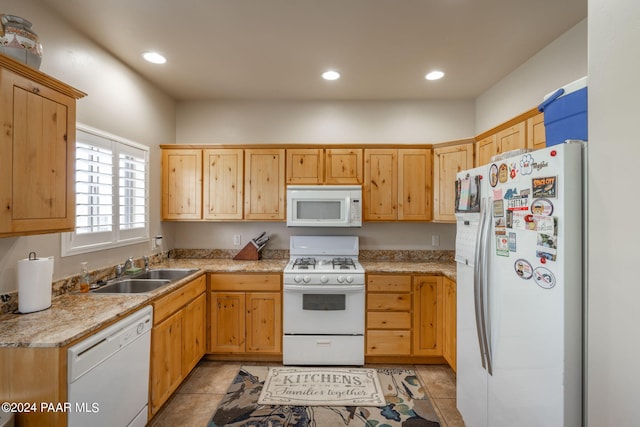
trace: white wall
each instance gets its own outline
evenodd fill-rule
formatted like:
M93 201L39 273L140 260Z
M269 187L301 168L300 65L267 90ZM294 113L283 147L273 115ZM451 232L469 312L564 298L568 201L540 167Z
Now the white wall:
M589 427L638 425L640 418L640 370L637 365L640 352L640 282L638 271L640 232L635 216L640 212L640 201L637 195L635 177L640 157L640 139L638 135L640 88L638 81L640 57L637 53L640 42L640 3L636 0L589 0L589 190L589 258L588 351L588 409Z
M77 121L130 140L150 146L151 182L160 182L160 152L158 145L162 143L173 143L175 134L175 105L172 99L165 95L105 51L74 30L39 1L35 0L3 0L1 12L21 16L32 22L34 31L40 36L44 53L40 70L89 94L77 103ZM16 261L25 258L30 251L36 251L39 256L55 256L54 279L78 273L81 261L87 261L90 268L96 268L124 261L129 256L139 256L150 253L150 244L142 244L84 255L60 258L60 234L45 235L0 239L0 293L17 290L16 271ZM150 234L164 233L158 209L151 209ZM160 206L160 189L157 185L151 187L150 206Z
M176 142L180 144L220 143L233 144L293 143L436 143L474 137L474 102L469 100L458 101L294 101L267 102L251 101L181 102L177 108L177 129Z
M587 19L585 19L547 46L476 99L476 135L492 128L514 117L539 105L545 95L570 82L587 75Z

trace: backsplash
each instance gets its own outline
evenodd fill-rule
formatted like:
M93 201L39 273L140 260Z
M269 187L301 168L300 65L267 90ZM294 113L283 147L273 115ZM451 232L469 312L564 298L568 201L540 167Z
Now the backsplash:
M363 261L428 262L454 262L455 251L448 250L438 251L434 250L359 250L359 259ZM232 249L173 249L167 252L150 256L149 261L151 266L161 264L165 258L184 259L232 259L239 251ZM52 285L52 296L54 297L71 292L78 291L79 274L54 281ZM18 291L0 295L0 315L16 311L18 307ZM110 266L90 271L91 282L113 278L115 266ZM289 259L289 250L273 249L264 249L261 254L263 259ZM136 265L140 265L142 258L134 259Z

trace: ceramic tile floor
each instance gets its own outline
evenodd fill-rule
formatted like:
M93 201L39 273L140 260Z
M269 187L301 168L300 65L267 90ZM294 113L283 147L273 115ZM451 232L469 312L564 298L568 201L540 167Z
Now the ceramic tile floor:
M150 427L165 427L183 426L206 427L218 404L227 390L232 380L243 365L264 365L264 363L247 363L221 362L202 360L185 380L151 422ZM447 365L412 365L407 367L416 369L427 389L427 393L433 404L441 422L442 427L465 427L461 417L456 408L456 381L455 374ZM381 365L367 365L373 369Z

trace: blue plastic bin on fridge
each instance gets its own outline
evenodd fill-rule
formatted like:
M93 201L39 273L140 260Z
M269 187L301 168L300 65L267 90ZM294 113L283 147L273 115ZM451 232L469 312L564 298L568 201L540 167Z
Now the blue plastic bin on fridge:
M546 147L563 143L567 140L588 140L587 99L587 77L583 77L545 96L543 103L539 105L538 110L544 113L544 119L546 138Z

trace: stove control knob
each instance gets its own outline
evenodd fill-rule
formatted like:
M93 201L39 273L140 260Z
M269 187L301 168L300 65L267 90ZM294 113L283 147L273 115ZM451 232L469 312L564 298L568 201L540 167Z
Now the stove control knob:
M355 279L351 276L347 276L346 279L347 283L352 283L354 280Z
M345 281L345 277L341 275L340 274L337 278L337 282L339 283L343 283Z
M324 275L320 277L321 284L322 283L328 283L329 279L327 276Z
M300 283L303 279L302 276L298 275L296 275L295 277L294 275L294 280L296 283Z
M307 275L306 274L303 278L304 283L309 283L311 281L311 277Z

